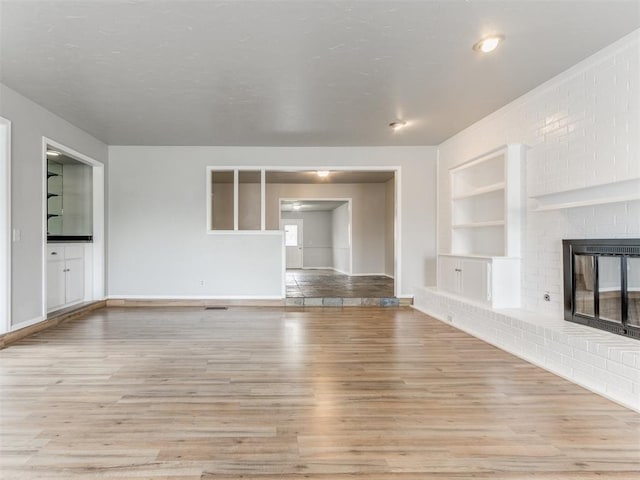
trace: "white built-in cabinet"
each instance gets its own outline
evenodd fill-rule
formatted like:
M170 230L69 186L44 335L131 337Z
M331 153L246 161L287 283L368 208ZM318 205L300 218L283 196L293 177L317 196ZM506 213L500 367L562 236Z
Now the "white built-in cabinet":
M85 296L85 249L84 244L47 244L47 312L53 311L83 301Z
M440 253L438 261L438 285L440 289L498 308L516 307L520 305L520 260L523 196L522 167L524 146L519 144L505 145L450 169L450 214L451 242L448 250Z

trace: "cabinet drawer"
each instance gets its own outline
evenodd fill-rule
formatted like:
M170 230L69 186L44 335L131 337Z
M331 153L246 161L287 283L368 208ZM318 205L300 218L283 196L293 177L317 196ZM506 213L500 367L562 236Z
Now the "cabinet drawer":
M64 260L65 256L65 249L63 245L53 245L49 244L47 247L47 260Z

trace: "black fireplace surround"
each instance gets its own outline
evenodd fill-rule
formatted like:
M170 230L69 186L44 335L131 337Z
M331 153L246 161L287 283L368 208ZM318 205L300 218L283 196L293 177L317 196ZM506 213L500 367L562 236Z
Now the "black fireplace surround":
M640 239L581 239L579 240L563 240L564 314L565 320L597 328L640 340Z

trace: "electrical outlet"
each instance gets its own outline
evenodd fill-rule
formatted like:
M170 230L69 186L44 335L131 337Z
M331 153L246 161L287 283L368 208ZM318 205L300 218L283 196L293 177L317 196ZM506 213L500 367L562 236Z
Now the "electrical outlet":
M453 321L453 316L452 314L448 314L447 317L447 321L452 323Z
M544 301L549 302L551 301L551 297L549 293L550 292L545 292L544 297L543 295Z
M205 280L200 280L199 284L200 284L201 287L204 287L205 285Z

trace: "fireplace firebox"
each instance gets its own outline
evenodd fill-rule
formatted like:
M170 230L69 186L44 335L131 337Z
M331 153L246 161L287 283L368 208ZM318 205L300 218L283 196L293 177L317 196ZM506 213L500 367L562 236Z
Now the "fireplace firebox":
M633 338L640 339L640 239L583 239L579 240L563 240L564 314L565 320L597 328Z

